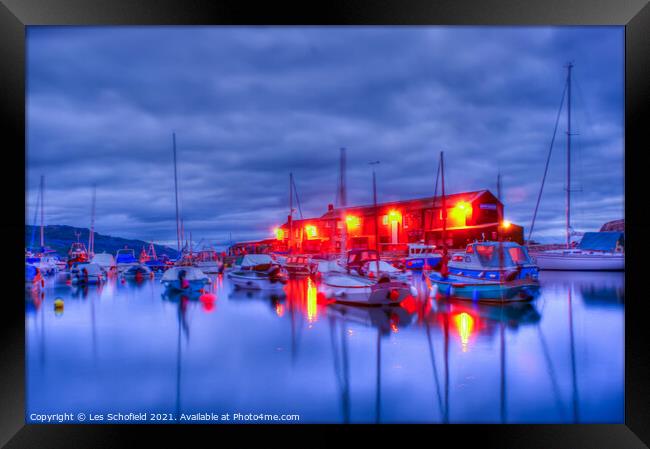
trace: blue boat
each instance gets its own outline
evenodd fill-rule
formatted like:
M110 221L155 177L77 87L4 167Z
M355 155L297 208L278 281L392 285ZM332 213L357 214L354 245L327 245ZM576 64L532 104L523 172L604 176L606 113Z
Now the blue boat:
M430 281L432 289L439 295L461 299L485 302L497 302L528 301L535 298L539 289L538 268L532 261L525 248L514 242L481 242L468 245L463 253L454 253L448 266L448 273L445 275L438 271L434 271L425 278Z
M421 243L416 244L408 244L408 255L405 261L405 268L411 270L432 269L438 265L441 260L442 256L440 253L435 252L435 245L428 245Z

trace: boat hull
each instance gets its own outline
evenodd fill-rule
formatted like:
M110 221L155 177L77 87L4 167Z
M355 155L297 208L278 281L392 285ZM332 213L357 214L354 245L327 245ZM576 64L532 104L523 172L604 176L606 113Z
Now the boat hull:
M320 290L326 297L343 304L347 304L373 306L383 305L398 304L411 295L416 295L417 293L413 287L403 282L397 281L384 282L376 284L369 280L355 278L348 276L335 275L327 278L320 286Z
M407 258L405 262L405 268L411 270L421 270L425 268L425 266L430 269L436 266L441 260L441 256L439 257L429 257L411 258Z
M540 270L573 271L624 271L625 266L624 261L624 255L579 254L573 253L538 253L533 255Z
M525 301L529 301L535 298L539 291L539 283L535 281L520 279L506 282L484 281L463 277L450 275L445 278L436 273L430 277L432 286L437 295L450 298L481 302L500 303Z
M188 286L184 288L181 285L181 280L167 280L161 281L165 288L172 291L181 292L186 292L190 291L193 292L197 292L203 289L208 282L207 280L200 279L202 280L192 280L188 281Z
M242 275L232 272L228 274L228 276L231 282L236 288L254 290L280 290L284 288L285 283L278 281L272 281L269 279L264 277L256 278L252 276Z

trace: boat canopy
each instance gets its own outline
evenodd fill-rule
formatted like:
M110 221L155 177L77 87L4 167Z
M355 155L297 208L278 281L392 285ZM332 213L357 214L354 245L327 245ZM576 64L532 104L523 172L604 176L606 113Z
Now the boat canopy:
M514 266L522 264L531 264L532 262L529 256L526 248L514 242L482 242L468 245L466 249L466 254L476 253L480 264L484 267L498 268L502 266ZM501 244L503 249L503 255L501 258L500 249Z
M273 259L267 254L248 254L244 255L241 261L241 267L252 267L260 265L270 264L274 263Z
M138 262L138 261L135 257L134 250L132 249L121 249L117 251L116 258L116 262L119 263L129 263Z
M102 270L100 266L99 265L95 263L90 263L85 262L81 263L77 263L73 266L79 271L80 274L84 268L87 272L89 276L95 276L100 275L102 274Z
M608 231L610 232L586 232L578 246L579 249L585 250L608 251L615 251L615 250L619 244L621 248L624 246L624 233L620 232Z
M161 281L174 281L179 279L179 276L184 270L185 274L185 279L189 281L200 280L207 279L207 276L198 268L190 266L182 266L180 267L173 267L168 269L164 274Z

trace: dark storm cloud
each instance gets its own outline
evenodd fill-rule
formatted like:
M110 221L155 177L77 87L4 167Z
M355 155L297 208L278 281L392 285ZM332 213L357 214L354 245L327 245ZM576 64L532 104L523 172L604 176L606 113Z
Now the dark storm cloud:
M564 63L574 61L574 156L574 229L591 230L623 214L623 28L490 28L480 27L240 28L236 27L66 28L33 27L28 30L28 200L33 204L40 174L45 174L47 223L88 226L93 183L98 186L96 229L103 233L163 241L175 240L171 132L177 132L181 205L186 229L192 231L195 240L226 241L231 231L235 240L262 238L287 218L289 170L294 173L304 216L321 215L335 198L339 147L347 147L349 199L351 205L372 202L370 161L378 160L378 190L380 201L432 195L439 150L446 150L447 186L449 192L488 188L495 191L497 172L502 174L507 218L529 227L566 75ZM542 240L561 238L564 218L565 120L562 116L535 233Z

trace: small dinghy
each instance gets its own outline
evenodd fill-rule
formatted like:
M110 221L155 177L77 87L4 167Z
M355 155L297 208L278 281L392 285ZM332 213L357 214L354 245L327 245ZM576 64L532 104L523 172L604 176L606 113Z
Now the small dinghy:
M453 298L484 302L495 302L528 301L533 299L539 291L538 267L534 265L525 248L514 242L481 242L468 245L464 253L453 254L448 266L448 274L436 271L429 274L424 278L430 282L430 287L440 295Z
M131 266L120 273L120 276L125 279L143 280L148 278L153 277L153 273L150 267L143 263Z
M260 290L275 290L282 289L287 282L287 276L285 272L279 264L275 263L269 255L257 254L253 255L246 255L242 258L239 269L229 272L228 277L236 288Z
M191 266L178 266L167 269L161 279L161 282L166 288L179 291L197 291L202 289L210 282L208 276L199 269Z
M80 285L101 284L106 280L106 276L105 272L98 264L89 262L82 262L80 263L76 263L71 267L70 274L70 280L73 285Z

